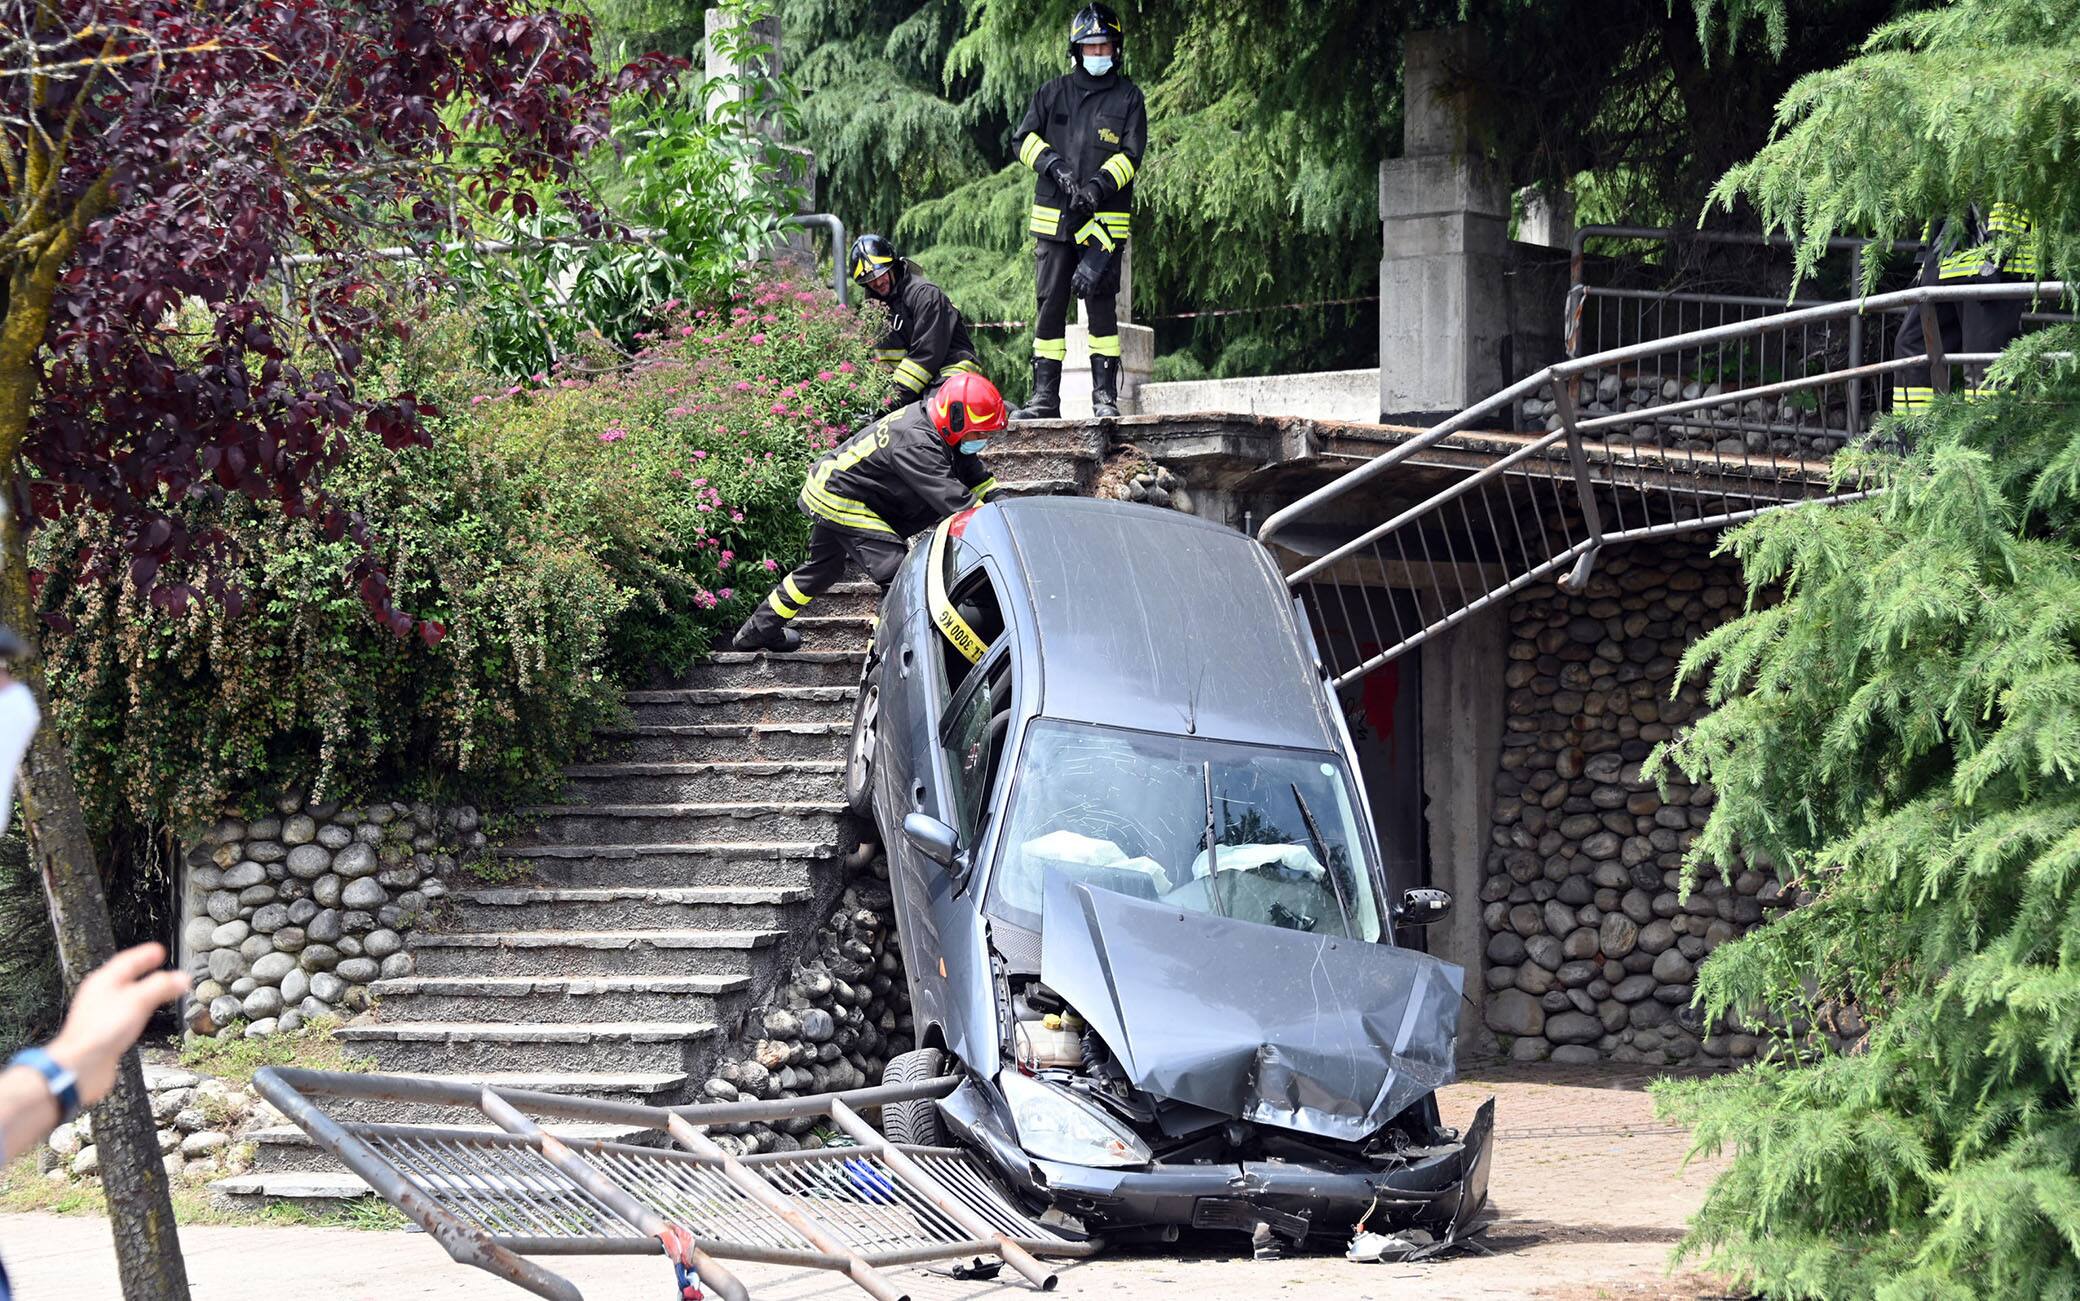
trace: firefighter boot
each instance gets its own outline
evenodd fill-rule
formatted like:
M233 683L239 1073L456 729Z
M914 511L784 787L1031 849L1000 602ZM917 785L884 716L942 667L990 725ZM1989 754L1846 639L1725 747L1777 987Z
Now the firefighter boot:
M802 643L800 631L788 626L773 613L769 603L761 606L740 628L731 640L731 649L738 651L765 651L792 652L798 650Z
M1063 363L1059 360L1035 357L1032 367L1032 391L1028 404L1011 414L1013 420L1029 420L1056 419L1060 417L1060 385Z
M1120 358L1094 354L1091 358L1092 374L1092 395L1093 415L1097 418L1116 418L1121 414L1117 404L1117 391L1121 365Z

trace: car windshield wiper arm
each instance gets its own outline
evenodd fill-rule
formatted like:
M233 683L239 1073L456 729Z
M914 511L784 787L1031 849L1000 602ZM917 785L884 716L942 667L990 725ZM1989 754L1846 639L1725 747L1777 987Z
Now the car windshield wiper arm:
M1342 918L1346 938L1358 938L1353 928L1342 887L1328 853L1317 822L1297 784L1293 783L1290 787L1312 843L1316 855L1329 879Z
M1202 776L1205 804L1205 817L1202 847L1208 858L1208 895L1217 913L1223 917L1231 915L1220 897L1220 887L1215 816L1210 777L1210 761L1202 761Z

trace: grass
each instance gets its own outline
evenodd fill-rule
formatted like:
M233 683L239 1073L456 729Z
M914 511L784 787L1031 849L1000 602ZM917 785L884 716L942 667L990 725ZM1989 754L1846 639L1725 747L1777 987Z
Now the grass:
M311 1070L364 1073L374 1068L373 1058L351 1054L333 1035L340 1022L331 1016L313 1019L295 1032L250 1039L237 1036L224 1040L202 1039L182 1049L179 1062L186 1069L220 1078L243 1089L250 1089L252 1075L264 1066L294 1066Z
M309 1209L298 1205L276 1204L253 1210L232 1207L208 1189L206 1178L173 1177L171 1195L176 1222L184 1226L256 1225L295 1227L339 1227L368 1231L396 1231L409 1225L405 1216L386 1202L372 1196L324 1209ZM55 1181L38 1172L33 1157L25 1157L0 1170L0 1213L35 1213L105 1217L108 1210L103 1190L97 1182Z

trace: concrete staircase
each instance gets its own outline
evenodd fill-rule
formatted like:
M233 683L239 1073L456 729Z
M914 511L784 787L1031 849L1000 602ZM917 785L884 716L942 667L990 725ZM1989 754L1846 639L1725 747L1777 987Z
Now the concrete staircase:
M520 875L508 884L455 885L439 925L413 936L414 975L375 982L377 1019L338 1032L351 1050L373 1056L379 1071L656 1104L685 1102L699 1086L737 1022L780 977L841 879L836 860L859 839L842 802L842 772L856 687L879 593L867 582L842 582L795 620L806 649L793 655L717 653L678 681L628 693L628 723L601 735L593 758L570 768L561 801L521 811L533 824L496 851ZM233 1202L331 1204L365 1195L366 1187L293 1125L256 1133L253 1170L214 1185ZM1052 423L1003 439L987 458L1005 488L1022 495L1087 491L1100 467L1105 438L1099 427ZM475 1111L342 1099L333 1114L363 1121L483 1124ZM639 1131L573 1124L559 1132L625 1140Z

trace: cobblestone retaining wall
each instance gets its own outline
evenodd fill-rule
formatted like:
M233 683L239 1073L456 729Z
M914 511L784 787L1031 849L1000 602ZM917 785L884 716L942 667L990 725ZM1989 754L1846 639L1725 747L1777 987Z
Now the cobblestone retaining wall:
M1486 1021L1515 1060L1674 1062L1753 1057L1760 1041L1745 1032L1708 1033L1690 1008L1696 965L1705 955L1787 905L1770 873L1740 870L1731 883L1709 872L1689 899L1678 898L1681 859L1712 809L1710 786L1671 785L1665 794L1640 775L1640 760L1701 709L1700 689L1691 684L1673 692L1678 660L1690 643L1740 610L1744 594L1736 566L1710 557L1708 543L1678 543L1637 547L1602 558L1586 593L1571 596L1550 585L1530 589L1511 606L1506 718L1481 899L1486 937Z

